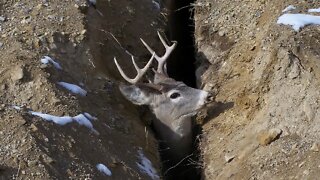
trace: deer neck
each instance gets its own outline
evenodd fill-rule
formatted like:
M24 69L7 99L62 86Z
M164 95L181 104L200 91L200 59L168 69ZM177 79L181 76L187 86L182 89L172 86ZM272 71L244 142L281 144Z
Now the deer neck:
M171 127L170 127L173 131L174 132L179 136L182 137L188 136L188 135L192 134L192 126L191 117L186 117L182 118L181 116L181 118L174 120L171 122Z
M164 138L175 139L179 140L177 139L185 138L189 137L192 133L192 124L191 117L182 117L175 119L171 119L167 117L163 116L164 115L160 113L160 114L155 113L155 114L157 118L156 122L154 124L156 129L159 129L159 133L164 135L160 135L166 137Z
M179 160L183 158L191 152L192 144L192 126L191 117L186 117L188 118L183 118L172 120L163 120L157 119L154 124L160 138L170 149L170 150L166 152L168 153L175 156L171 157L176 160Z
M153 125L155 130L159 136L159 137L166 146L170 148L170 149L167 153L171 154L178 160L179 160L185 156L189 153L190 153L192 145L192 124L191 117L182 117L175 119L171 119L167 117L162 113L158 113L154 112L157 118L153 121Z

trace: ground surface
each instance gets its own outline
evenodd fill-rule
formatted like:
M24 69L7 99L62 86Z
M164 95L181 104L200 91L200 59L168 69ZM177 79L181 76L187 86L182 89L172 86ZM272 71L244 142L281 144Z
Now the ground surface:
M46 1L23 0L19 1L4 1L0 3L1 26L0 76L0 179L148 179L152 178L138 167L142 160L139 152L152 161L155 170L159 170L160 166L156 143L153 135L139 117L139 113L135 107L124 100L118 91L119 76L114 70L113 57L117 56L121 61L129 60L130 56L126 55L124 48L141 59L146 59L149 55L143 48L135 48L141 35L148 42L156 38L158 12L154 10L154 6L151 1L142 1L138 4L126 0L98 2L97 6L102 15L83 0L73 1ZM29 110L45 113L57 116L74 116L87 111L99 119L91 122L99 134L93 132L89 129L74 122L61 126L30 115ZM89 93L84 97L73 94L56 84L59 80L79 85ZM44 55L48 55L60 63L63 69L58 71L53 65L41 65L40 60ZM95 168L98 163L103 163L111 170L112 176L105 176ZM123 47L121 48L112 37L113 34ZM13 109L13 105L23 107L20 111ZM103 69L108 76L102 74ZM141 15L147 16L142 20Z
M163 28L164 17L150 0L142 0L137 3L130 0L98 1L96 10L83 0L68 1L20 0L20 1L0 1L0 175L0 179L149 179L153 178L143 172L137 163L141 163L140 151L149 159L158 173L161 165L157 151L157 144L146 122L142 121L145 113L123 99L118 90L118 85L121 79L113 63L114 55L130 74L134 74L130 61L129 53L133 54L141 64L151 57L139 41L140 36L157 50L163 51L155 32ZM319 99L319 79L320 31L319 26L309 26L296 33L290 27L277 25L276 21L284 8L291 4L298 8L292 12L298 13L305 12L310 8L320 8L319 1L247 1L197 0L194 5L195 13L195 40L200 67L197 72L200 86L206 90L218 92L217 99L220 103L213 109L209 111L207 117L203 122L203 132L200 146L203 158L203 169L204 179L316 179L320 176L319 141L320 128ZM99 119L92 122L98 134L74 122L63 126L58 125L30 115L29 110L60 116L74 116L87 111ZM56 84L60 81L81 85L89 93L84 97L73 94ZM48 55L60 63L63 69L58 71L53 65L41 65L40 60L44 55ZM98 163L104 163L111 171L113 176L105 176L95 168ZM21 110L13 109L12 105L21 106Z

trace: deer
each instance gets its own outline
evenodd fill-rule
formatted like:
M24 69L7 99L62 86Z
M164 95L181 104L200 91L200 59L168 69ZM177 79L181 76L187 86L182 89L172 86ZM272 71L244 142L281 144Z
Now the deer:
M143 44L151 54L151 57L145 66L141 70L137 65L133 56L131 55L132 63L138 74L134 78L130 78L126 75L114 56L114 62L120 74L131 85L120 84L119 87L120 91L125 98L136 105L148 105L156 117L152 124L156 134L164 143L168 149L167 155L168 154L172 161L178 162L186 156L189 155L192 149L193 140L192 124L191 117L210 103L214 101L214 96L210 93L206 91L189 87L184 83L173 79L168 76L166 68L166 61L177 45L177 41L172 41L172 45L170 47L158 31L158 37L165 48L165 52L163 56L158 56L154 50L141 38L140 39ZM139 82L150 67L154 59L156 59L158 65L156 70L153 68L154 76L153 80L146 83Z

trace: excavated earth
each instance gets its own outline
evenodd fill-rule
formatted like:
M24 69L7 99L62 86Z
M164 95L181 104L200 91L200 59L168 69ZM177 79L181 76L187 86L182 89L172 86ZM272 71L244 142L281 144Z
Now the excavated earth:
M0 179L157 179L161 178L161 166L157 142L149 125L152 118L144 107L139 108L126 101L119 92L118 85L123 82L113 63L113 57L116 57L127 72L134 76L129 54L134 55L141 66L149 59L150 55L139 41L140 36L158 52L164 52L156 32L165 30L167 11L158 9L157 4L150 0L141 0L137 2L129 0L97 0L96 9L83 0L9 0L0 2ZM191 6L194 10L195 30L195 43L198 68L196 72L199 86L203 89L217 93L217 105L199 116L198 121L202 126L201 141L199 145L201 152L201 162L193 162L203 169L203 179L317 179L320 175L320 121L320 91L320 68L318 64L320 53L320 26L307 26L296 32L291 27L277 24L277 19L288 5L293 5L297 8L290 13L306 13L308 9L320 7L320 2L313 0L292 1L250 0L241 1L198 0ZM86 127L73 122L65 125L59 125L31 115L30 110L57 116L74 116L86 112L96 117L92 122L95 132ZM58 85L60 81L77 84L87 91L86 97L74 94ZM51 65L42 64L40 60L44 56L50 56L61 65L62 71ZM95 168L100 162L110 169L112 175L105 175Z
M217 89L218 93L217 100L220 105L211 114L203 126L203 135L201 147L203 157L204 179L319 179L320 172L319 143L320 132L319 93L319 85L320 26L307 26L296 32L289 26L280 25L276 23L279 16L283 14L282 10L291 5L297 8L287 13L300 13L318 15L320 13L308 13L307 10L320 7L319 1L293 1L289 0L281 1L264 0L260 1L222 1L198 0L195 4L195 37L198 50L198 59L202 60L203 74L200 78L205 89Z
M99 12L83 0L72 1L46 0L16 0L14 1L1 1L0 6L1 47L0 52L0 173L0 179L147 179L159 177L160 162L155 139L147 124L141 120L142 112L122 98L118 89L120 78L113 63L113 57L117 56L120 62L130 61L130 57L125 53L125 49L143 61L150 54L145 51L139 43L139 37L143 37L148 42L156 40L156 29L162 27L158 12L151 1L142 1L137 4L129 0L107 1L98 2ZM95 133L89 129L74 122L62 126L31 115L30 110L57 116L74 116L86 112L98 118L92 122L93 128L99 133ZM60 81L79 85L88 92L85 97L74 94L58 85ZM57 69L52 65L41 64L40 59L44 56L49 56L61 65L62 70ZM110 169L112 176L107 176L97 170L96 165L102 163ZM20 106L21 110L16 110L13 106ZM131 71L129 64L125 68ZM149 43L156 46L158 43Z

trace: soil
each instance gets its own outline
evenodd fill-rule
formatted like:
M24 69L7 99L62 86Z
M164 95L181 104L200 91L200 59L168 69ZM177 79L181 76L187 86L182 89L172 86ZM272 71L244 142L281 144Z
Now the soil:
M13 0L0 2L0 175L0 179L158 179L161 175L161 163L158 151L158 144L149 125L152 119L145 107L136 107L122 97L117 86L123 82L113 62L115 56L131 78L136 73L131 65L130 54L134 55L141 66L150 58L150 54L139 41L140 36L158 52L163 52L163 48L157 36L157 31L164 32L167 15L165 9L159 10L154 1L148 0L133 1L129 0L98 0L96 6L90 6L86 0L69 1L47 0ZM288 4L298 7L291 13L305 13L308 9L320 7L320 3L315 0L291 1L246 1L198 0L191 6L194 10L195 30L195 43L198 68L196 72L199 87L217 94L218 105L208 110L206 118L200 122L202 126L200 149L202 162L193 162L203 169L203 179L316 179L320 176L319 105L320 68L318 63L320 52L320 26L308 26L296 33L291 27L276 24L277 19ZM92 122L98 134L74 122L62 126L31 115L30 110L58 116L75 116L81 113L87 112L96 117ZM59 80L79 85L88 92L86 96L75 95L58 85ZM152 177L142 170L140 152L149 159L157 174ZM58 71L54 66L41 64L40 59L47 54L59 63L63 69ZM111 176L104 175L95 166L100 163L106 165L112 172ZM20 111L13 107L20 106Z
M142 121L140 111L121 96L118 90L119 76L113 63L113 57L116 56L120 62L130 61L130 56L126 55L125 50L135 55L141 63L151 55L138 42L140 36L153 46L159 42L150 43L157 40L156 31L162 27L159 13L151 1L142 1L138 5L128 0L112 1L98 1L97 10L85 1L44 1L23 0L19 1L2 1L0 5L1 31L0 102L1 106L0 111L0 179L150 179L150 176L139 167L142 162L139 152L151 161L159 176L160 162L157 147L157 143L147 123ZM61 126L34 116L30 115L30 110L58 116L75 116L81 113L87 112L99 119L92 122L98 133L94 133L84 126L73 123ZM56 84L61 81L79 85L89 93L84 97L73 94ZM47 54L62 66L63 70L58 70L53 66L41 64L40 59ZM112 176L106 176L97 170L96 165L100 163L105 165L112 171ZM22 110L16 110L12 106L21 106ZM132 73L132 69L127 70Z
M277 19L288 5L294 5L296 9L288 13L307 13L308 9L320 7L319 1L220 1L198 0L195 4L195 35L199 58L208 68L201 77L204 89L219 91L217 99L221 104L211 114L203 126L203 136L201 146L205 179L317 179L319 175L319 122L319 66L317 62L319 58L319 26L307 26L296 33L291 27L277 24Z

